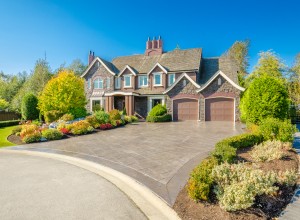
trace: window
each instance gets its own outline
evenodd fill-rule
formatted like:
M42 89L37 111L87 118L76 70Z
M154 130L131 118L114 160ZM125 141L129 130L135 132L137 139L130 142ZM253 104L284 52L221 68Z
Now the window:
M154 86L161 86L162 84L162 74L160 73L155 73L153 74L154 78Z
M97 89L103 89L103 80L100 78L96 78L94 81L94 88Z
M91 89L91 79L88 79L88 89Z
M222 82L221 78L218 78L218 85L220 86Z
M139 76L139 87L143 87L148 86L148 77L146 76Z
M120 77L116 77L115 80L115 87L116 89L120 89L120 84L121 78Z
M110 88L110 80L109 76L106 80L106 87L109 88Z
M185 78L183 81L183 86L186 86L187 82Z
M169 86L171 86L175 81L175 74L170 74L168 75L169 81Z
M131 87L131 76L129 75L125 75L124 78L124 87Z

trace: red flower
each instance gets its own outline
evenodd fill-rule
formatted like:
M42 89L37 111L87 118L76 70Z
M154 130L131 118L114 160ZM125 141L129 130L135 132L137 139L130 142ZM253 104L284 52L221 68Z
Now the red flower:
M61 128L60 131L61 132L64 134L68 134L70 131L66 128Z

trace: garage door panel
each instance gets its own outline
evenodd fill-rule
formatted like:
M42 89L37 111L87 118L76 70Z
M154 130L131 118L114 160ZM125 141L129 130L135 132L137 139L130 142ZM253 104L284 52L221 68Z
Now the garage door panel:
M198 100L190 99L182 99L178 100L174 100L173 103L173 120L197 120L198 118Z
M215 98L211 99L206 99L205 102L205 120L208 121L233 121L234 119L234 101L233 99L225 98Z

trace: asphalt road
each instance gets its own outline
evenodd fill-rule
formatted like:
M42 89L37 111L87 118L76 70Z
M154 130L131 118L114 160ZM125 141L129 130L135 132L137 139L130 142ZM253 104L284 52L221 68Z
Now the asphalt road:
M24 220L28 219L32 220L37 219L62 219L66 220L71 219L131 219L146 219L145 215L139 209L128 197L115 186L100 176L81 168L56 160L26 155L3 153L0 152L0 219L20 219Z

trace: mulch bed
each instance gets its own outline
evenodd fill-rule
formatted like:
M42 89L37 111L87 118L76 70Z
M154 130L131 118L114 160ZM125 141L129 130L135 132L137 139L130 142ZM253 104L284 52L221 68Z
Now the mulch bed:
M174 209L183 220L199 219L200 220L208 220L212 219L215 220L248 220L267 219L271 219L279 215L290 201L294 193L295 187L289 187L278 185L279 189L276 196L267 196L265 195L257 197L254 206L246 210L234 212L226 212L220 208L215 198L211 197L212 202L195 202L189 197L185 186L179 194L173 207ZM282 171L294 169L298 169L298 155L292 150L286 151L287 157L280 160L275 160L263 163L257 163L259 169L266 171ZM238 151L238 160L251 162L250 152L252 148L246 148Z
M20 136L17 136L12 134L8 136L7 139L9 142L19 145L24 144L21 139Z

